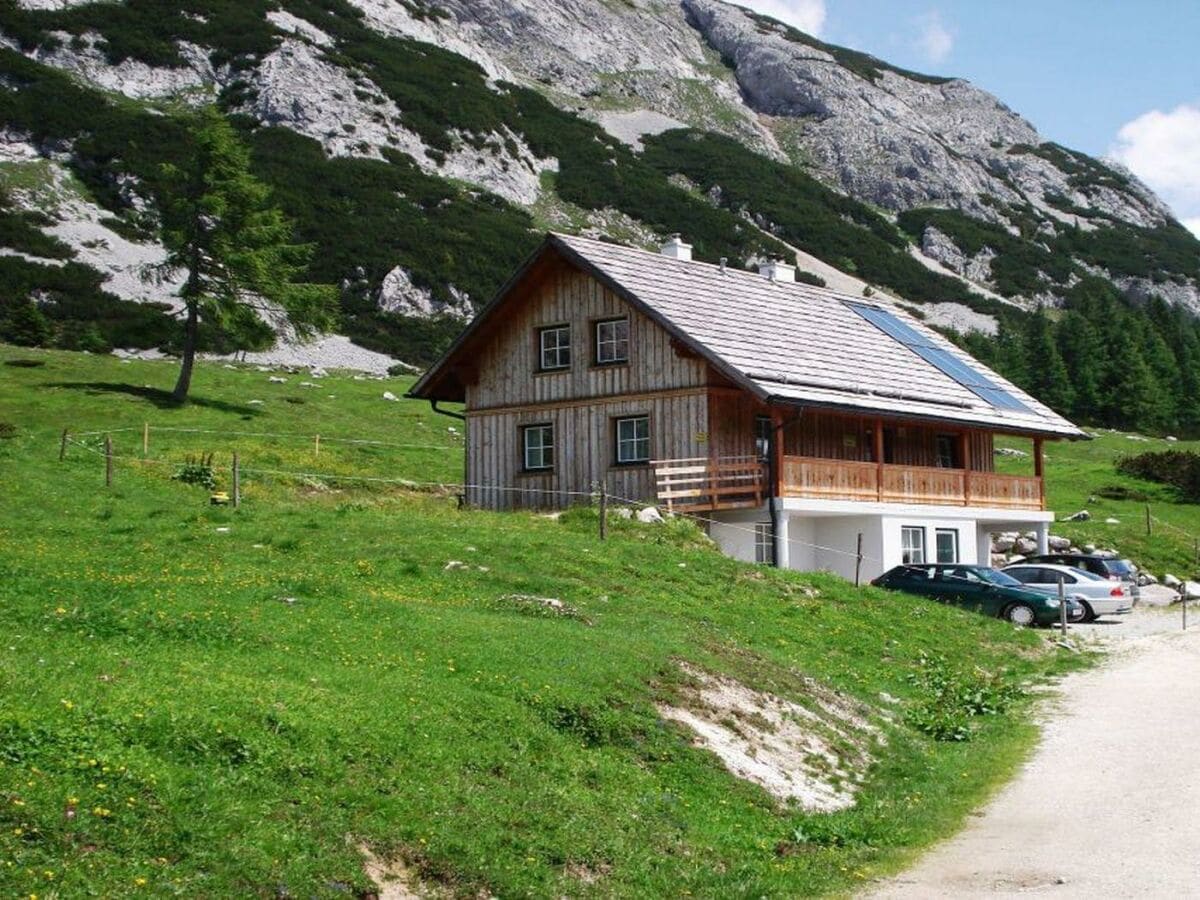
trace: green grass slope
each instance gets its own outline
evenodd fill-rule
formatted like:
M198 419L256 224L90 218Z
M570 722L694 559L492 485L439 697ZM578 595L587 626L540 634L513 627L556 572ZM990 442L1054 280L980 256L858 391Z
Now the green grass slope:
M1115 464L1122 456L1139 454L1151 450L1174 449L1200 451L1200 441L1175 441L1101 430L1092 441L1046 444L1047 506L1063 518L1085 508L1091 517L1085 522L1057 522L1051 531L1071 538L1078 545L1092 544L1100 548L1114 548L1160 579L1167 571L1183 579L1200 577L1200 505L1181 502L1170 487L1117 473ZM1028 474L1032 466L1028 459L997 457L997 470L1014 474ZM1000 439L996 444L1030 452L1029 442L1015 439ZM1151 517L1149 534L1146 525L1147 507Z
M191 404L179 410L162 403L175 372L171 364L0 347L0 531L0 894L21 895L337 896L370 892L359 847L402 859L423 879L461 896L786 896L846 891L900 865L957 824L1017 764L1033 736L1021 702L990 716L994 681L1035 682L1068 664L1039 633L821 576L778 572L726 560L686 521L655 527L616 520L607 543L597 540L595 512L585 507L560 517L458 510L451 490L364 478L443 482L461 477L460 423L381 395L407 385L334 375L304 388L305 373L272 384L265 372L202 365ZM737 780L654 708L681 695L681 659L803 703L813 680L893 714L855 807L835 814L809 814L777 805L759 788ZM211 451L221 488L234 448L245 467L242 509L211 507L206 490L170 478L187 456ZM104 482L97 429L110 429L119 457L111 490ZM959 720L974 729L969 742L933 741L926 733ZM510 595L560 598L574 614L554 615ZM141 425L148 421L163 430L152 430L148 457L141 459ZM58 462L61 428L78 435Z

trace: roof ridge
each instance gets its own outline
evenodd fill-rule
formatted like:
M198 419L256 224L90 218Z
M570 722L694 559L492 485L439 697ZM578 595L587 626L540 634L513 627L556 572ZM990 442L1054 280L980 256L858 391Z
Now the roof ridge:
M583 235L573 235L562 232L548 231L546 236L573 241L583 241L605 248L639 254L669 264L677 264L683 267L692 266L715 270L727 275L743 276L767 283L776 285L784 289L797 288L803 293L812 293L823 295L822 299L872 303L884 301L897 306L898 301L886 296L878 298L856 295L836 290L827 286L815 285L803 281L783 282L767 279L761 273L728 265L723 270L719 263L713 263L697 259L682 259L667 256L659 252L627 244L608 241ZM797 269L802 268L797 264L793 264Z

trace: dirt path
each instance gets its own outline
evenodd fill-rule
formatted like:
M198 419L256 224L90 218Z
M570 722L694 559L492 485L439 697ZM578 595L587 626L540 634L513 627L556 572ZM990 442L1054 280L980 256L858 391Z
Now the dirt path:
M869 896L881 898L1043 895L1058 897L1179 897L1200 895L1200 616L1195 630L1134 637L1114 643L1112 658L1098 669L1071 676L1062 683L1062 697L1048 706L1041 744L1016 778L954 838L930 852L913 869L875 889Z

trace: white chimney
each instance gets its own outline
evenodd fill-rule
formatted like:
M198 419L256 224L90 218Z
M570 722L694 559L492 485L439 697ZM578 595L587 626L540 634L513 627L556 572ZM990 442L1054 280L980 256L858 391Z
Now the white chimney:
M779 260L770 260L759 264L759 270L760 274L772 281L779 282L795 282L795 266L787 264Z
M682 241L680 234L676 233L671 235L668 241L661 246L660 253L665 256L672 258L688 261L692 260L692 245L686 243Z

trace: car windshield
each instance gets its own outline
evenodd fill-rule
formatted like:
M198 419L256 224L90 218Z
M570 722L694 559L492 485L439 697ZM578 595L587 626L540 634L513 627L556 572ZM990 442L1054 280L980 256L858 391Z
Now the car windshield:
M1105 568L1111 573L1116 575L1132 577L1134 570L1132 565L1129 560L1121 559L1110 559L1104 561Z
M993 584L1003 586L1021 586L1021 582L1009 575L996 569L984 567L977 567L963 570L969 572L983 581Z

